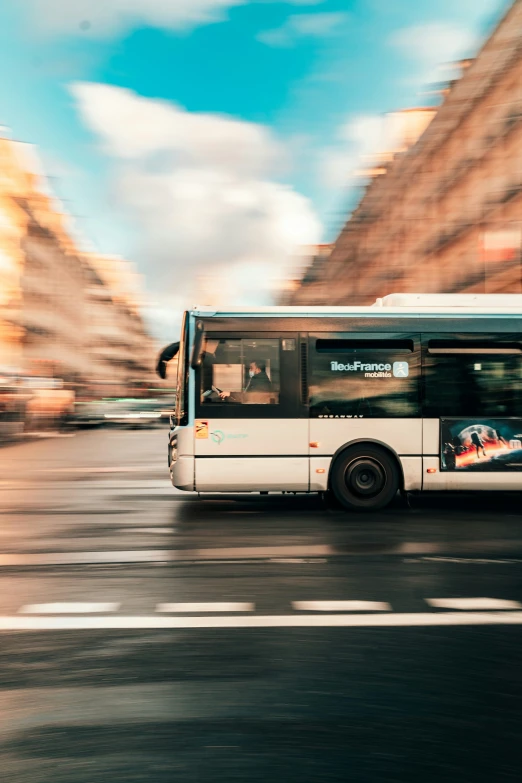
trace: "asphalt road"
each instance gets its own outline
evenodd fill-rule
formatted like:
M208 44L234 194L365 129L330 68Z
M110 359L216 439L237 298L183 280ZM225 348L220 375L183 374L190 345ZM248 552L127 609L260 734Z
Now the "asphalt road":
M165 432L102 430L2 447L0 457L0 780L12 783L233 782L520 781L522 729L522 496L437 497L414 499L409 509L399 500L389 510L372 516L344 515L307 496L204 496L174 492L167 478Z

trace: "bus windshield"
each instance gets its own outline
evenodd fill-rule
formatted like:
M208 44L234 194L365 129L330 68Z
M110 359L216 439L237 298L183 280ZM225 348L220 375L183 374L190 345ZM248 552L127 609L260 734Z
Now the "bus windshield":
M178 359L178 368L176 388L175 413L175 419L178 426L185 424L187 416L188 382L188 341L189 337L188 332L188 314L186 311L183 316L180 339Z

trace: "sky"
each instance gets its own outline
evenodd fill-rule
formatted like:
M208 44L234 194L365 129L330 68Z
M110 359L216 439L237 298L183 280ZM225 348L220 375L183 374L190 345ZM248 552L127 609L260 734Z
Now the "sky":
M386 112L433 103L432 87L449 73L440 65L474 53L510 3L506 0L207 0L0 0L0 47L3 77L0 81L0 122L14 138L36 145L51 186L73 220L73 229L82 247L131 259L145 278L148 317L156 336L168 337L176 328L180 311L195 304L268 304L293 268L301 246L334 239L357 196L355 172L363 158L387 146Z

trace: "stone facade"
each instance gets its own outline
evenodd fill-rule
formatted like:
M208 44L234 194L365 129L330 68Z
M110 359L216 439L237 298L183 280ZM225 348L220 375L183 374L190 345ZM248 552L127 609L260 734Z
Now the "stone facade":
M467 63L460 77L450 86L438 111L418 141L405 151L396 154L380 173L371 179L359 204L349 218L337 239L329 256L316 258L302 280L284 298L285 304L370 304L377 297L393 292L468 292L479 293L522 292L521 256L522 208L522 0L516 0L474 59Z
M34 155L28 147L6 138L0 138L0 374L53 376L73 385L79 391L97 386L100 392L109 389L115 394L127 394L137 383L150 384L154 379L153 371L157 350L145 327L139 308L139 278L127 261L80 253L66 227L66 219L54 198L46 191L44 179L34 169Z

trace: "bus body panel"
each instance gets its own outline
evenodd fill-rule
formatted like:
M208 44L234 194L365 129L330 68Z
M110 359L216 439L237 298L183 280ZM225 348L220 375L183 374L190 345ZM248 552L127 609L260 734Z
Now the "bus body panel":
M405 455L422 456L422 419L372 419L368 418L350 419L310 419L310 442L318 445L310 450L316 455L334 455L343 445L360 440L369 440L382 443L389 447L399 456Z
M194 430L193 426L177 426L170 431L169 440L169 467L172 485L178 489L194 491Z
M194 456L194 430L193 426L192 425L177 427L174 431L174 436L176 440L176 445L178 456Z
M309 419L229 419L210 418L196 420L195 457L218 457L243 456L247 458L255 456L291 456L296 455L307 457L309 452Z
M505 471L493 472L475 472L477 473L440 471L440 459L436 457L424 457L423 462L423 491L453 491L457 490L468 491L511 491L522 490L522 472L509 472ZM436 473L427 473L428 469L434 469Z
M423 475L422 474L422 457L419 456L415 457L399 457L402 469L404 482L403 485L403 489L407 491L420 491L422 488Z
M325 492L328 488L329 475L332 459L331 457L315 457L311 456L309 461L310 463L310 492Z
M307 492L309 488L309 459L305 457L234 457L224 458L200 457L195 460L196 488L197 492L213 491L249 492L254 491L302 491Z
M197 491L217 491L224 488L228 491L280 491L309 491L309 421L305 419L258 420L254 419L209 419L196 421L195 452L196 456L195 481Z
M188 491L194 491L194 463L195 461L193 456L179 456L171 465L171 481L173 486L178 489Z
M440 419L429 419L427 418L423 420L423 440L422 451L423 455L438 455L440 451Z

